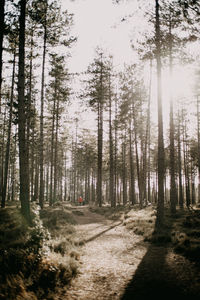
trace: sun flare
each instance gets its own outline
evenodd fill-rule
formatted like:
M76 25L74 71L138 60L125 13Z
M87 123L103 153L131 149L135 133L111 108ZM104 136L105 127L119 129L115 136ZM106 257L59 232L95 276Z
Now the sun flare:
M177 104L177 102L184 98L192 96L193 92L193 76L191 68L186 65L178 65L173 68L173 71L171 76L169 70L165 69L163 71L163 96L164 102L169 102L170 97L172 97L174 104Z

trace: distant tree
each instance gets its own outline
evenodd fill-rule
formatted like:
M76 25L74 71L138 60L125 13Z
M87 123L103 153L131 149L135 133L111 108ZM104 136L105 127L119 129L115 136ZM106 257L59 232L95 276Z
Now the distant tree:
M108 69L109 71L108 65L106 59L105 60L101 51L97 52L97 56L92 64L88 67L88 74L90 74L90 78L88 82L88 88L86 93L89 100L90 105L97 111L97 129L98 133L97 142L98 140L97 146L98 150L97 167L97 201L99 206L102 207L102 174L103 152L103 116L104 104L107 98L108 84L107 86L108 74Z
M58 173L58 150L60 121L61 115L63 108L64 103L68 102L69 88L67 87L67 83L68 77L67 72L64 66L65 62L64 56L60 56L54 53L50 55L50 59L51 69L49 73L51 80L49 84L48 93L48 98L53 104L51 107L51 117L52 121L51 130L51 151L50 158L51 156L50 186L50 196L49 200L51 206L55 202L57 197Z

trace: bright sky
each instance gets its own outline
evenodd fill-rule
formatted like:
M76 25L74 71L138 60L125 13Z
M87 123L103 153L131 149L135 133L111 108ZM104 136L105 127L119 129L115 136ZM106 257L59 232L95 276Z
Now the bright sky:
M129 62L130 60L135 58L134 53L130 46L131 32L133 26L132 22L121 21L124 17L131 14L136 10L138 1L134 0L130 2L125 1L119 5L114 5L111 0L77 0L73 1L69 0L62 0L63 8L68 10L69 13L74 13L74 23L73 34L79 38L72 50L72 58L70 61L70 69L74 72L85 70L94 57L94 50L97 46L101 46L110 54L114 54L114 61L115 65L123 65L124 62ZM139 20L139 16L135 15L134 18L134 24L137 19L138 27L141 22Z
M89 63L93 61L96 46L102 47L108 54L112 54L114 65L121 69L125 63L137 63L137 56L131 48L130 40L133 38L137 39L137 35L149 29L144 18L141 9L137 11L139 0L123 1L118 5L114 5L112 0L61 0L62 2L63 9L74 14L74 25L71 33L78 38L77 43L71 49L71 57L69 61L69 68L70 72L77 72L86 71ZM174 73L173 83L174 91L179 98L188 95L192 77L190 73L184 68L177 67ZM164 123L168 128L169 106L169 94L168 85L169 83L168 70L163 70L163 95L164 117ZM152 97L152 115L156 122L157 115L156 100L155 93ZM156 76L153 80L154 84L153 90L156 91ZM132 17L128 17L128 21L122 21L124 17L132 15ZM94 117L91 114L91 120L87 120L91 123ZM81 107L77 107L76 110L79 111ZM151 2L148 1L144 3L147 4Z

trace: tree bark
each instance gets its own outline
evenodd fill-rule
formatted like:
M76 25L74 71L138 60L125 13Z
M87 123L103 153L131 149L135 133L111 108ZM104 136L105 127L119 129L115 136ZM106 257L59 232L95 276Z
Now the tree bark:
M163 124L162 105L162 100L161 79L161 51L160 38L161 40L160 33L160 27L159 6L159 0L155 0L156 4L156 37L156 50L157 72L157 93L158 115L158 195L157 210L157 214L156 225L159 227L163 225L164 219L164 178L165 170L164 172L165 167L164 158L165 158L164 151L163 128Z
M5 0L0 0L0 114L1 112L1 96L2 80L2 74L3 58L3 42L5 26L4 20L5 16Z
M170 75L170 123L170 205L171 213L174 215L176 212L177 194L176 190L175 173L175 158L174 139L174 126L173 107L173 97L172 84L173 68L172 49L172 37L171 26L171 22L170 20L169 27L169 55Z
M44 140L43 142L44 136L43 138L44 133L43 130L44 132L43 126L44 128L44 88L45 72L46 52L47 32L46 16L46 12L45 10L44 17L45 18L44 25L44 32L43 51L42 70L41 90L41 103L40 122L40 181L39 198L39 202L41 209L43 208L44 200L44 148ZM47 6L45 9L47 10Z
M13 63L12 80L11 88L10 103L9 121L8 128L8 132L6 148L5 166L4 171L4 182L2 196L1 208L5 207L7 190L8 174L8 170L10 153L10 149L11 133L12 122L13 108L14 90L15 71L16 55L15 49L14 51Z
M114 170L113 153L113 143L112 126L112 105L111 92L110 79L110 75L109 77L109 139L110 157L110 162L109 169L110 173L109 184L109 195L110 199L111 207L115 207L114 194Z
M20 195L21 209L22 213L26 219L30 222L30 211L29 194L28 169L29 171L28 165L27 146L25 130L26 128L26 121L25 98L24 92L25 86L25 34L26 4L26 0L20 0L20 16L19 21L20 25L19 34L19 49L18 82L18 117L19 123L18 127L19 135L19 160L20 182Z

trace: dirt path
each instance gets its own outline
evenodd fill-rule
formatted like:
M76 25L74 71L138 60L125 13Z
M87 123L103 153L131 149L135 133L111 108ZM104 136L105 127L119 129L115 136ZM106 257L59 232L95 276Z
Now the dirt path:
M102 300L110 299L108 300L120 299L124 291L126 286L131 279L139 263L146 252L146 248L142 242L142 238L127 231L120 221L113 222L96 213L92 213L87 207L77 208L78 211L82 211L84 215L73 214L78 224L76 227L77 231L86 242L84 246L81 249L81 264L80 273L72 282L71 286L62 299L69 300L90 300L95 299Z
M126 229L120 221L114 222L106 219L101 215L93 213L86 207L77 208L80 214L74 214L77 222L76 229L80 235L86 242L81 249L81 261L80 274L73 280L71 285L66 292L60 299L65 300L93 300L146 299L153 295L155 300L164 294L170 296L180 296L184 299L198 299L200 294L199 275L191 264L182 257L173 253L171 248L151 246L144 242L142 237L134 234Z

